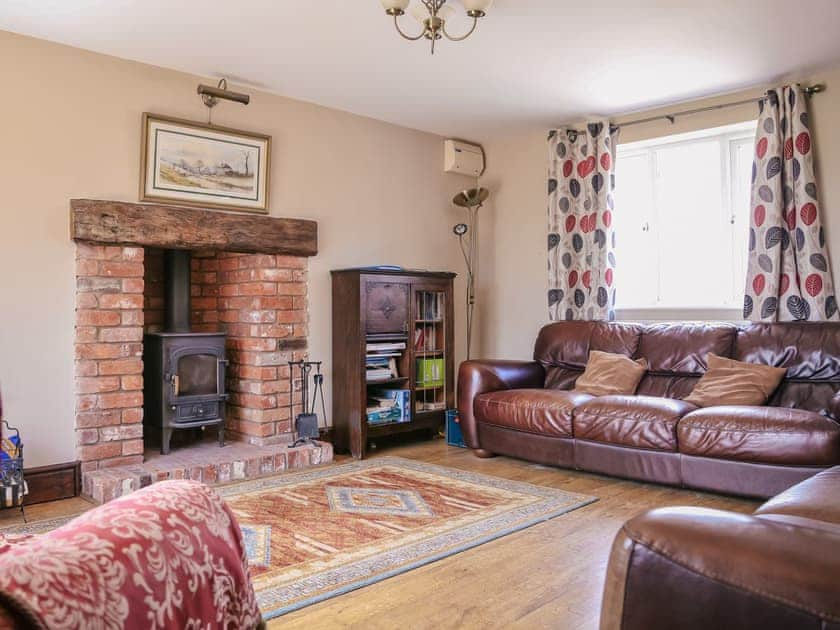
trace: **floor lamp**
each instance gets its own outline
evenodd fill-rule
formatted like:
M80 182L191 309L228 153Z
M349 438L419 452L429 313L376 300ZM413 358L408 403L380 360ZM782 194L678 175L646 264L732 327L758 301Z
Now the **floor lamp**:
M468 215L468 223L460 223L454 226L453 231L458 238L460 247L467 267L466 316L466 358L470 360L474 310L475 308L475 257L477 241L478 211L489 196L489 191L485 188L478 187L460 192L452 200L454 205L467 209Z

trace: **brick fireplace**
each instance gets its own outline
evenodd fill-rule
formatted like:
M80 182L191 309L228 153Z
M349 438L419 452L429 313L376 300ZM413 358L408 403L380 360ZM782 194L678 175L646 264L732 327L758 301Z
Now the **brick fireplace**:
M163 250L184 249L192 250L191 327L195 332L225 332L228 361L227 386L230 395L226 416L226 439L264 447L293 440L287 362L305 356L307 345L307 257L317 252L317 229L314 222L186 209L173 207L84 200L71 201L71 231L76 244L76 430L78 453L83 473L121 466L139 465L144 462L143 395L143 332L159 332L164 324Z

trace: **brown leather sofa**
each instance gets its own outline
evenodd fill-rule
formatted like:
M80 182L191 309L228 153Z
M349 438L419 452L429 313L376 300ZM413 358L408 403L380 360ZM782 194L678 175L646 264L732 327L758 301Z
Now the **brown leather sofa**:
M466 361L459 367L458 408L466 444L479 456L502 454L551 465L570 467L622 477L747 496L767 498L840 461L840 324L791 323L738 326L725 324L668 324L648 325L587 322L559 322L543 327L536 341L533 361ZM742 361L788 368L786 377L765 407L729 406L700 408L683 401L706 369L706 357L709 352ZM576 380L585 368L590 349L647 359L649 367L634 396L593 396L572 391Z
M705 630L710 628L780 630L804 629L840 630L840 468L833 468L797 485L764 504L752 516L702 508L666 508L650 511L627 522L616 536L607 570L601 616L601 630L647 630L655 628L679 628L683 630Z

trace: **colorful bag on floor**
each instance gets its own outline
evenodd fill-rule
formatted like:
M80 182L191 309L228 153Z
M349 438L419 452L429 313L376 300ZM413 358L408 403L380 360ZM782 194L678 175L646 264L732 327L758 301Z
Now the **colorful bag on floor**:
M23 476L23 447L18 430L9 426L3 418L2 399L0 399L0 508L18 507L22 505L24 497L28 492L28 487Z

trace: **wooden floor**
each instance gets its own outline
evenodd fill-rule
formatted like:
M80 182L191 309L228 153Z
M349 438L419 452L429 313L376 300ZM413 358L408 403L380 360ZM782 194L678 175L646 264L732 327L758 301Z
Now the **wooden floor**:
M269 623L269 628L297 629L346 628L375 629L518 628L597 629L604 572L612 539L623 522L643 510L661 506L688 505L748 512L756 508L756 502L610 478L592 474L540 466L508 458L477 459L467 450L446 446L441 439L380 449L369 456L394 455L595 496L600 501L552 520L370 586L287 615ZM90 507L82 498L28 507L29 519L49 518L75 513ZM0 527L18 521L20 517L9 511L0 512Z

